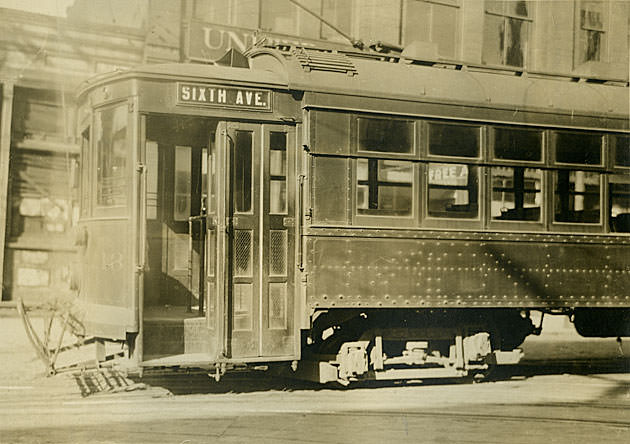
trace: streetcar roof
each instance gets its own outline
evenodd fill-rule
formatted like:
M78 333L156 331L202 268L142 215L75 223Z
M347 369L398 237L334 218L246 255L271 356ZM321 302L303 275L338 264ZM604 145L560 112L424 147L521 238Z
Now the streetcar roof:
M251 68L242 68L192 63L178 63L143 65L98 76L85 82L80 90L80 95L97 86L128 78L144 78L201 82L215 82L346 96L465 105L483 108L501 108L516 111L530 109L563 113L627 119L630 113L628 82L619 81L608 84L600 80L578 79L563 76L466 66L446 63L422 64L399 57L376 56L372 54L343 52L296 48L281 51L275 48L259 47L248 52Z
M477 66L468 67L454 63L432 63L432 66L397 57L321 51L310 49L283 51L270 48L261 48L250 52L251 64L254 68L270 69L282 75L291 90L310 91L316 93L326 93L427 102L465 104L482 107L495 107L517 109L543 109L561 112L595 115L611 115L628 117L630 108L628 83L624 81L605 82L600 79L580 79L551 74L533 73Z
M139 65L135 67L102 74L94 77L83 83L79 90L79 96L83 94L94 87L128 78L144 78L170 80L182 80L192 82L206 82L237 83L277 89L287 89L287 84L279 74L271 71L265 70L232 67L195 63L167 63L160 64Z

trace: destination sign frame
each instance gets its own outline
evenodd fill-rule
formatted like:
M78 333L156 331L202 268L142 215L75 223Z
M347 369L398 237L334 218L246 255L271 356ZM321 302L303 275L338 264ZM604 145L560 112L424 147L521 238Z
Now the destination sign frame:
M273 108L272 103L272 91L268 90L253 88L211 84L207 84L184 82L177 82L177 101L178 105L200 106L216 108L223 108L253 111L272 112Z

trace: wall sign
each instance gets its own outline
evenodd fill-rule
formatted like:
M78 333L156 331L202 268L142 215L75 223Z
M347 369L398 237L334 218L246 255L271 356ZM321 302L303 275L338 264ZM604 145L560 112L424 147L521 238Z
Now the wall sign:
M210 85L186 83L178 83L177 88L177 100L178 104L197 105L251 110L272 111L271 96L271 92L267 90L254 89L250 88L232 87L220 85Z
M253 46L257 38L254 30L192 20L189 25L187 52L187 57L192 60L215 61L219 59L231 48L244 52ZM317 47L324 44L328 47L348 48L348 44L344 44L301 37L276 34L265 32L263 37L259 35L258 39L264 38L268 44L281 44L296 45L302 47Z

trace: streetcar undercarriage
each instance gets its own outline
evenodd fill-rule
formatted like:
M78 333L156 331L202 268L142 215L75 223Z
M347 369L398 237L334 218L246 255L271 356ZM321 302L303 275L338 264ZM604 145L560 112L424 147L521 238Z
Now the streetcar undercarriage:
M353 381L366 380L394 380L462 377L470 375L483 375L496 364L517 364L523 355L517 347L527 335L538 332L527 315L515 310L481 310L477 311L447 310L342 310L317 312L310 335L306 335L302 359L294 376L322 383L335 381L345 385Z

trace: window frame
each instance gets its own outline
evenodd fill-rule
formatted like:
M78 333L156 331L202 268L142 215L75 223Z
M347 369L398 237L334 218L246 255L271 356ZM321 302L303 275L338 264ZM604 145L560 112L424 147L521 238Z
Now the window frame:
M402 0L401 5L401 16L400 25L399 42L403 47L413 42L407 40L407 30L408 24L406 18L408 16L409 2L418 2L425 3L430 6L430 17L428 34L431 43L435 44L438 57L447 59L451 58L456 59L460 57L462 45L461 40L462 19L461 14L462 6L460 0ZM455 12L455 24L454 31L455 35L454 44L454 53L450 55L441 54L439 50L439 42L434 40L433 36L433 32L436 26L435 20L435 5L452 8Z
M574 69L586 64L595 63L607 63L609 58L608 55L608 39L609 31L608 27L610 20L610 9L607 1L600 1L602 8L602 27L599 29L586 25L586 27L582 25L581 16L582 4L586 2L584 0L574 1L574 6L575 10L574 15L575 19L574 36ZM600 34L599 53L599 60L583 60L587 56L582 51L582 40L588 38L583 36L587 36L589 32L596 32Z
M531 43L533 32L535 12L534 14L535 1L527 0L528 14L524 16L510 13L506 11L506 6L509 2L504 0L500 2L503 4L502 13L491 9L487 6L487 1L484 0L483 10L484 20L481 48L481 55L482 63L488 66L498 66L525 70L529 67L530 61ZM484 37L487 23L486 16L489 15L502 18L504 31L507 27L508 20L520 20L528 24L527 35L524 44L521 41L521 46L523 46L523 62L521 66L517 65L512 65L507 63L507 47L504 39L501 51L501 63L497 64L484 62L483 57Z
M79 134L82 143L80 149L81 174L80 178L79 201L80 208L79 209L80 218L87 218L92 215L94 194L92 184L94 167L93 162L95 157L93 154L94 150L93 146L93 127L92 114L90 114L89 119L81 125L82 129ZM82 145L85 140L84 136L87 132L87 145Z
M549 172L544 168L544 161L542 165L506 165L500 164L490 165L486 167L486 174L487 178L486 185L486 212L485 217L487 229L505 229L511 231L545 231L548 225L548 221L549 217L547 192L549 188ZM492 214L492 200L493 192L492 167L521 168L526 169L528 168L541 170L541 185L540 196L541 200L540 209L540 218L538 221L516 220L507 220L493 219Z
M617 164L617 154L618 144L617 142L618 138L626 137L630 139L630 133L608 133L606 136L606 143L608 147L609 159L608 165L609 169L615 172L627 174L630 169L630 165L626 166ZM628 154L630 157L630 149Z
M487 143L488 159L493 165L508 166L519 166L535 168L540 168L544 167L547 161L548 157L547 155L549 136L547 131L541 128L512 125L487 125ZM533 132L537 131L541 131L541 156L540 161L523 160L513 159L503 159L496 156L496 129L512 129L529 131Z
M351 218L350 223L351 226L372 226L380 228L417 228L419 223L418 218L420 213L421 193L419 189L420 183L420 173L419 162L406 159L395 159L379 158L376 160L392 160L398 162L407 162L411 167L412 176L411 189L411 215L405 216L389 215L367 214L360 214L358 206L358 161L374 159L374 157L356 157L350 159L351 182L350 191Z
M128 111L132 99L126 98L125 99L108 102L93 109L92 126L92 158L91 213L92 217L114 216L127 217L131 215L133 182L133 164L135 147L132 146L133 125L132 114ZM126 155L126 182L125 186L126 192L126 201L124 205L104 206L98 204L98 167L99 153L95 134L96 118L98 114L124 105L127 109L126 140L127 144Z
M487 145L486 141L487 137L486 132L487 124L479 123L440 120L418 119L417 123L420 127L418 132L420 139L419 143L420 147L420 155L423 160L427 160L431 162L446 163L481 164L486 157ZM476 157L452 156L439 154L430 154L430 133L429 126L432 124L437 124L472 127L478 129L479 137L479 155Z
M606 176L605 172L601 170L580 168L582 166L577 164L575 168L556 168L549 171L549 184L546 195L547 199L548 221L547 228L549 232L555 230L563 232L596 233L608 232L607 227L609 223L608 218L608 205L606 199L608 193ZM595 223L565 222L555 220L555 204L557 181L557 174L561 171L578 171L589 172L599 174L599 222Z
M422 174L421 191L422 197L421 226L425 228L468 229L474 229L483 230L485 223L485 217L487 204L483 194L486 188L486 179L485 168L477 163L467 162L466 163L453 161L449 162L433 161L422 163L421 174ZM459 218L435 217L429 215L429 167L430 163L451 163L455 165L464 165L476 167L478 171L477 201L478 203L477 218Z
M606 231L614 235L630 236L630 231L617 231L613 230L611 226L612 218L612 211L613 207L612 202L612 189L611 182L612 184L611 178L618 176L626 178L626 180L630 181L630 177L626 171L624 172L612 172L608 174L604 174L605 178L605 184L606 188L605 192L606 212L605 216L606 218ZM626 215L630 214L630 213L620 213ZM616 182L619 183L624 183L622 182Z
M392 116L385 114L371 114L367 115L357 114L352 114L350 118L350 129L351 139L350 144L351 148L350 153L355 156L360 157L376 157L381 159L404 160L417 159L419 154L418 139L418 128L419 118L407 118L403 116ZM410 142L412 143L410 152L399 152L364 150L360 147L360 119L369 120L381 120L405 122L409 123L411 127L411 133Z
M600 171L604 171L608 162L608 158L607 133L587 130L557 129L549 130L548 141L548 162L551 167L557 169L565 169L590 171L595 170ZM557 161L556 147L557 145L557 134L575 134L596 135L600 135L600 164L595 164L575 163L561 162Z

